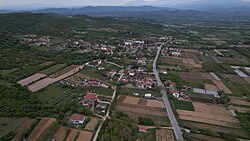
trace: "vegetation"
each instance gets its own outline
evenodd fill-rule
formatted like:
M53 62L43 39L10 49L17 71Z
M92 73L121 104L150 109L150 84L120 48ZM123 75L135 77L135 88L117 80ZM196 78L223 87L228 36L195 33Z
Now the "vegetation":
M150 126L154 125L154 123L152 119L144 117L139 117L138 120L140 125L143 125Z
M176 109L186 110L193 111L194 111L194 108L192 102L188 101L183 101L174 99L174 105Z

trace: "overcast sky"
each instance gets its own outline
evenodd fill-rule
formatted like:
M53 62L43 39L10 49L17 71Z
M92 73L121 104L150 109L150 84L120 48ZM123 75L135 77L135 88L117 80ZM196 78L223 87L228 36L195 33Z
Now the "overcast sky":
M62 7L79 6L86 6L91 5L98 6L103 5L107 6L108 5L112 6L117 5L123 5L129 2L134 1L132 0L0 0L0 7L10 6L27 5L40 7L44 6L51 7ZM156 0L144 0L147 1L158 1ZM250 2L250 0L243 0L241 1L246 1ZM187 1L185 0L175 0L178 1ZM168 1L170 0L165 0Z

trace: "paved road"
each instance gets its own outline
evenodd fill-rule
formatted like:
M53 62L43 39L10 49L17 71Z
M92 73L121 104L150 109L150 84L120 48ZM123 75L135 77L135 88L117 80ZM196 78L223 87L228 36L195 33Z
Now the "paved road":
M180 127L179 127L170 105L166 91L166 90L163 84L160 79L159 74L159 73L156 68L158 57L159 59L160 50L161 52L161 47L158 47L158 49L157 54L153 63L153 71L155 75L157 82L159 88L163 96L163 100L166 108L167 113L173 127L176 139L179 141L183 141L184 140L182 136L182 131L181 133Z

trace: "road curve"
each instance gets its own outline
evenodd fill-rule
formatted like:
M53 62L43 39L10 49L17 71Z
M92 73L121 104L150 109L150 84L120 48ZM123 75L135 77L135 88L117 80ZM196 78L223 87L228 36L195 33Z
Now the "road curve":
M163 96L163 100L166 108L166 110L168 114L168 116L171 122L172 126L174 130L175 136L177 140L178 141L184 141L183 136L182 138L182 133L180 129L180 127L179 127L174 114L171 108L168 98L167 93L165 87L161 81L159 76L159 72L158 72L156 67L158 58L159 58L159 56L161 49L162 46L158 47L158 49L157 54L153 63L153 71L155 75L159 89Z

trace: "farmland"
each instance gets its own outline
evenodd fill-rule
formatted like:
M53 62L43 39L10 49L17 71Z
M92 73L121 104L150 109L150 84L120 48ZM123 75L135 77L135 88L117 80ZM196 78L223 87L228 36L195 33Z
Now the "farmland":
M118 104L115 106L115 110L118 111L122 111L128 114L129 117L137 121L140 115L141 116L151 118L155 123L160 124L165 124L163 125L169 124L166 111L165 111L163 102L162 101L152 100L148 100L136 97L124 96L123 95L118 98Z
M18 119L14 118L7 118L1 117L0 120L0 138L12 131L13 132L14 132L24 123L27 118L22 118Z
M156 141L175 141L175 138L172 130L162 129L157 129L156 132Z

